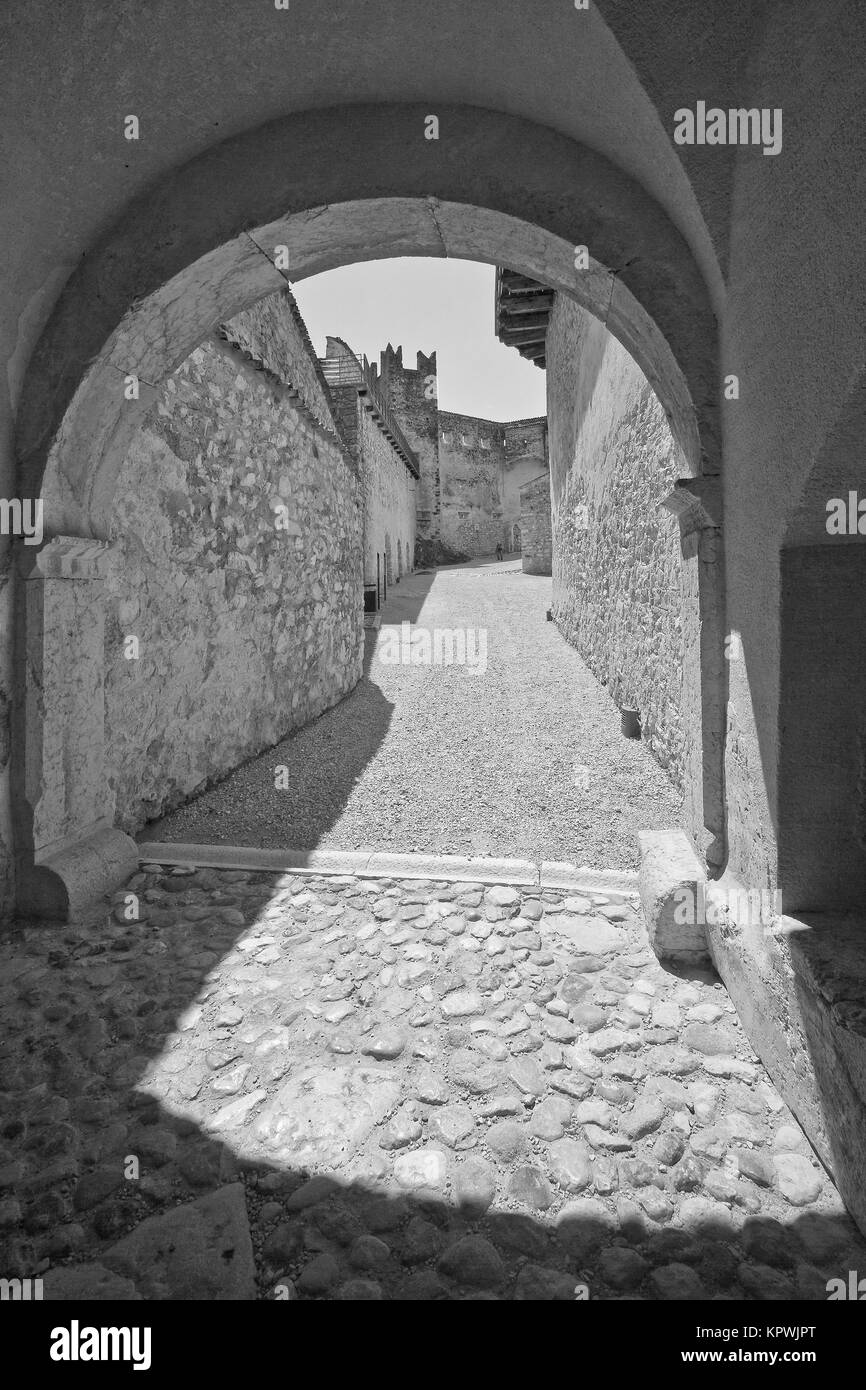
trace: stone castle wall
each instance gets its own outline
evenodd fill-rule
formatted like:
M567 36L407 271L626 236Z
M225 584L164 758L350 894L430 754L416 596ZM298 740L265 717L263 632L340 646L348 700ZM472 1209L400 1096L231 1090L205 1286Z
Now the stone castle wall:
M558 294L548 330L547 359L553 542L554 617L567 640L576 647L617 703L640 710L644 737L677 786L682 784L686 734L682 708L683 636L681 625L683 569L677 520L660 504L686 470L658 400L634 360L598 321Z
M504 432L501 424L449 412L439 412L440 445L441 511L440 532L443 542L452 548L474 556L491 555L499 542L504 544L503 480L505 461Z
M350 690L362 674L362 485L353 461L328 425L328 399L291 308L280 294L235 318L226 328L242 349L214 335L199 346L170 378L156 408L125 458L111 528L120 552L108 588L106 635L106 732L110 777L117 797L117 824L132 832L327 709ZM294 388L256 368L243 349L288 377ZM139 639L138 659L125 658L129 635Z
M328 390L305 325L292 293L287 289L262 299L248 309L234 316L227 327L232 341L242 353L249 353L291 388L316 421L331 430L334 424L332 406Z
M522 544L521 514L522 510L521 489L547 470L547 417L539 419L519 420L504 424L505 452L505 467L503 477L503 519L505 534L503 541L506 551L520 551Z
M320 367L328 384L329 400L341 437L356 460L361 480L364 512L363 525L364 583L377 586L383 598L386 584L392 584L414 568L419 494L423 482L408 465L378 407L388 408L388 391L373 369L366 375L357 356L343 339L327 337L327 354ZM375 391L371 391L368 376L372 378ZM411 448L407 437L403 442Z
M421 352L416 353L417 368L403 367L402 347L393 348L390 344L380 355L380 367L373 369L384 394L388 397L409 445L417 455L420 474L416 494L417 528L419 539L434 539L440 536L440 466L439 451L437 358L435 351L428 356Z
M366 583L375 583L377 574L376 556L381 556L382 570L391 585L414 567L416 524L416 480L377 424L365 398L358 395L358 454L361 466L364 503L364 578Z
M418 353L415 369L403 365L403 348L390 345L382 352L376 374L409 443L418 456L420 472L417 490L417 534L420 541L434 539L450 550L474 556L491 555L500 542L506 551L520 548L520 488L547 466L546 419L528 419L504 423L438 410L437 353Z
M520 525L522 536L522 570L528 574L552 575L552 529L549 473L545 472L522 487L520 491L521 512Z

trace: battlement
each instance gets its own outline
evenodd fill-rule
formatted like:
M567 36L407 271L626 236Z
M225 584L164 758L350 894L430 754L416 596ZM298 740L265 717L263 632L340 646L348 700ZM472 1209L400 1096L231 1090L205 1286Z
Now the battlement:
M437 375L437 355L435 350L428 355L419 350L416 355L416 367L411 367L404 365L402 344L395 347L390 343L380 353L380 360L378 369L373 366L373 371L383 378L400 373L406 375Z
M366 357L359 358L344 340L329 335L326 340L326 357L321 360L320 367L330 392L344 434L355 445L357 437L352 425L354 414L354 402L359 395L382 432L400 456L415 478L419 477L419 462L416 454L407 441L393 410L387 384L378 377Z
M396 349L389 343L385 349L381 351L380 356L381 370L388 368L403 370L403 352L402 345L398 345Z

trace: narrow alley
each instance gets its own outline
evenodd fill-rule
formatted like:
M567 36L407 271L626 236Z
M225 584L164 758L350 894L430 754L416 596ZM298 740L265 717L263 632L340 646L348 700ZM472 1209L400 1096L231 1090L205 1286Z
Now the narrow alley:
M681 799L642 741L623 738L618 709L575 651L546 618L552 587L550 578L522 573L519 559L500 563L483 561L410 575L390 590L382 614L382 631L410 622L416 630L485 634L475 665L393 664L370 631L364 679L339 705L179 810L143 830L141 839L278 848L378 849L558 859L592 868L635 869L638 864L637 832L647 826L678 823ZM276 786L275 769L288 769Z

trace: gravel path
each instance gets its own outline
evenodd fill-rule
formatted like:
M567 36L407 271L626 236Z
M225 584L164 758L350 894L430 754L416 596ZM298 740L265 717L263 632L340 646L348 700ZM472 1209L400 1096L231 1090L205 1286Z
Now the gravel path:
M679 825L681 798L643 744L622 737L618 710L578 655L546 619L552 584L550 578L527 576L514 561L460 566L409 576L393 589L383 613L383 626L412 621L421 629L486 629L486 665L387 665L369 634L367 673L354 691L335 708L173 814L147 828L144 838L302 849L320 847L539 857L565 860L593 868L637 868L637 831ZM274 769L280 764L289 768L289 790L274 789Z

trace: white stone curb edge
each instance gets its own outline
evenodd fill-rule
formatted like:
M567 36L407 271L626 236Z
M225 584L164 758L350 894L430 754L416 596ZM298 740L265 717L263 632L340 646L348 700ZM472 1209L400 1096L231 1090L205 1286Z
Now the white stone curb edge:
M596 870L559 862L365 851L313 850L269 850L247 847L142 841L138 846L140 863L282 872L312 875L340 875L430 879L557 889L579 889L617 896L631 896L637 892L638 876L636 871Z

